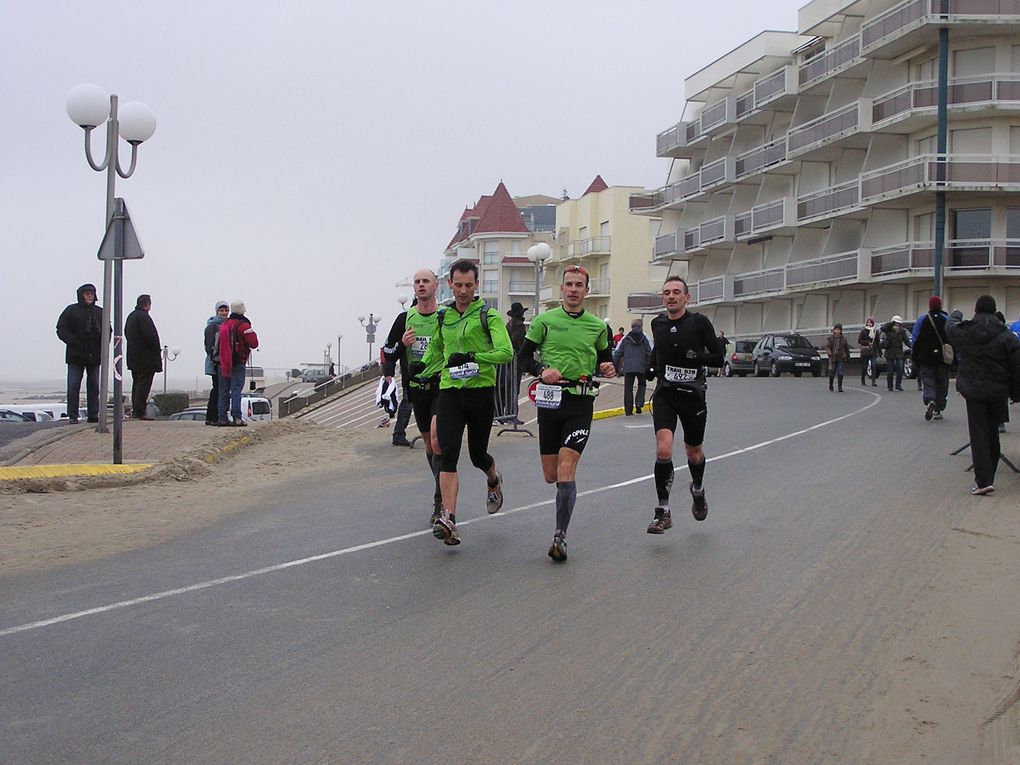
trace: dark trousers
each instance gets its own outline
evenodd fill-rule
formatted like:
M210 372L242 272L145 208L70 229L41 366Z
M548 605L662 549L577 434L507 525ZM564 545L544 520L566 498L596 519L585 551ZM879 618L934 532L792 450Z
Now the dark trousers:
M99 380L101 372L101 365L89 366L67 363L67 412L69 421L77 422L79 418L79 405L81 384L83 376L87 374L86 390L87 412L87 418L89 422L98 422L99 400Z
M218 373L210 375L212 383L206 411L206 422L211 424L216 422L218 418L218 400L220 376Z
M902 387L904 364L903 358L897 358L891 359L886 357L887 367L886 375L887 381L887 386L889 390L893 390L895 381L895 389L900 390Z
M624 409L626 414L631 414L635 403L637 408L643 407L645 402L646 380L644 373L631 373L629 372L624 374ZM636 402L634 399L633 387L635 379L637 382L637 393Z
M146 412L146 408L154 377L155 372L137 372L132 369L132 387L131 394L132 418L136 419L140 419L144 417Z
M1003 420L1004 401L984 401L973 399L965 399L966 404L971 453L976 485L981 488L993 485L996 469L1001 453L998 426Z
M412 406L408 392L405 387L402 392L402 397L398 407L396 421L393 433L393 441L396 443L406 439L406 430L409 423L412 412Z
M938 364L930 365L918 365L918 376L922 384L924 405L934 401L937 411L942 412L946 407L950 383L949 366L944 364Z

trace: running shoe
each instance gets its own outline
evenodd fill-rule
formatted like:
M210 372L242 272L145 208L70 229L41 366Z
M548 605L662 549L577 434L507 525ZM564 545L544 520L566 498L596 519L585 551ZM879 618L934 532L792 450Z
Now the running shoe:
M693 481L688 485L693 499L692 508L692 513L696 521L702 521L707 518L708 510L707 499L704 488L696 489Z
M457 545L461 542L456 526L454 516L444 510L434 524L432 531L433 535L447 545Z
M994 491L994 486L991 485L983 487L979 487L975 485L971 490L971 495L981 496L988 495Z
M565 539L565 535L558 529L553 538L552 543L548 551L548 555L554 562L565 562L567 559L567 547Z
M930 401L927 405L926 411L924 416L926 421L931 421L935 414L936 408L936 404L934 401Z
M486 503L486 509L487 513L492 514L497 513L501 508L503 504L503 500L502 481L501 474L497 472L497 482L495 486L488 487Z
M647 533L654 534L662 534L667 530L672 527L672 522L670 512L662 507L656 507L654 511L654 518L647 528Z
M941 411L936 411L933 415L933 419L936 420L941 420L943 419L943 415Z
M441 500L434 500L434 507L431 515L430 524L429 522L430 527L434 526L441 516L443 512L443 508Z

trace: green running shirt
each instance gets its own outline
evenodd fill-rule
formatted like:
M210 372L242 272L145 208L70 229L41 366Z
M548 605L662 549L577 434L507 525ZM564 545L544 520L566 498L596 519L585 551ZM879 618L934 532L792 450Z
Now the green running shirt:
M564 378L575 381L583 376L592 377L597 373L597 352L608 348L607 327L605 322L589 312L583 311L576 317L572 316L560 306L536 316L525 337L539 346L543 366L558 369ZM577 393L574 387L567 387L568 392ZM594 392L588 391L586 395L595 396Z

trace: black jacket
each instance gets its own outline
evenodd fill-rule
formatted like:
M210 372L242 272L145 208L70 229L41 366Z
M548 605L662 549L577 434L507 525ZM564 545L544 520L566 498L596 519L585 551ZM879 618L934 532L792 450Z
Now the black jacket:
M966 398L985 401L1020 400L1020 340L1011 332L993 314L977 313L972 320L964 321L959 311L954 311L946 322L946 333L958 357L957 391Z
M162 372L162 350L158 333L148 311L137 307L127 317L124 328L124 334L127 345L126 354L127 369L140 374Z
M77 302L66 307L58 319L56 330L57 337L66 344L65 363L87 366L97 366L101 364L101 342L102 310L96 301L89 306L82 296L85 291L97 292L93 284L82 284L77 291Z
M944 364L942 353L942 344L948 341L945 327L948 316L943 311L936 311L925 314L918 319L917 332L917 338L913 345L912 352L912 357L915 364L928 365ZM935 327L931 325L934 320Z

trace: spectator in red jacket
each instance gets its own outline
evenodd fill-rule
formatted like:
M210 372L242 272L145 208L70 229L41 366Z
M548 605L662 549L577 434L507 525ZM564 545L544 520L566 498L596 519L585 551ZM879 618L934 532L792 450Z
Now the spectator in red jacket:
M220 379L217 426L246 426L242 418L240 401L245 377L245 370L251 350L259 347L257 335L245 315L245 304L238 300L230 303L231 314L220 327L218 338L217 352L219 360Z

